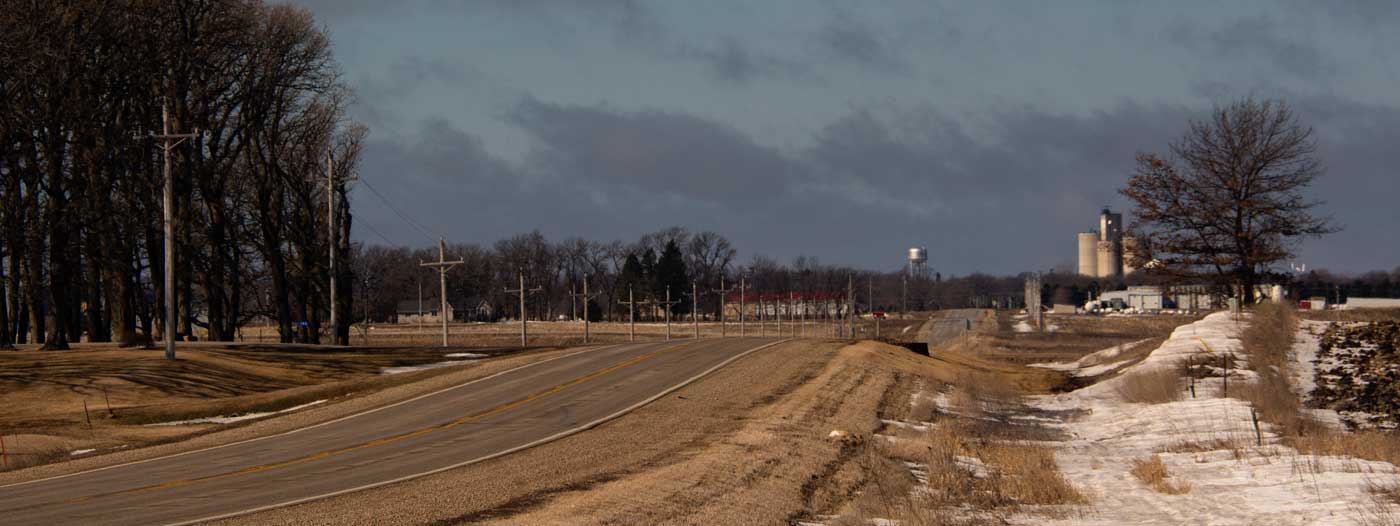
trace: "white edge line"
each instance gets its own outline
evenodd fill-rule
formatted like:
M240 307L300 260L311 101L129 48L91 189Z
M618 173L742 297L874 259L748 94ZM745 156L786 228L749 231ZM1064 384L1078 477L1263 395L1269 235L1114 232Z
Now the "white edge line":
M27 481L0 485L2 489L55 480L150 462L210 451L268 439L286 436L370 414L402 405L464 387L509 373L587 352L600 351L626 344L611 344L586 349L522 365L486 376L386 405L354 413L323 422L282 432L189 451L181 452L86 470Z
M231 518L309 502L407 481L494 459L544 444L590 429L617 418L653 402L702 378L737 360L760 350L792 341L792 339L784 339L751 349L729 358L690 378L638 403L601 418L574 428L519 446L455 464L419 473L315 496L306 497L290 501L186 521L166 524L165 526L185 526Z

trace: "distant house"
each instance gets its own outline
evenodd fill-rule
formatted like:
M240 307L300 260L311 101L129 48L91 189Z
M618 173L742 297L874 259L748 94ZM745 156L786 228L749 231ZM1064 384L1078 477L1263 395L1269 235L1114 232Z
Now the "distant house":
M456 312L459 320L466 321L486 322L498 320L497 312L495 307L488 298L481 296L475 296L469 298L461 304L461 309Z
M396 319L399 324L438 323L442 320L439 314L440 301L436 298L429 299L425 298L420 304L417 300L400 301L397 305L396 312ZM455 307L448 302L446 315L448 320L455 320Z

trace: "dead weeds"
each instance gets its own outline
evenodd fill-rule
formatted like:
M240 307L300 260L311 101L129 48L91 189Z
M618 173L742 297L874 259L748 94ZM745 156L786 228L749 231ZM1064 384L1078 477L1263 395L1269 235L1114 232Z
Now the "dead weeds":
M1183 369L1179 367L1160 367L1140 371L1136 371L1123 377L1114 388L1122 399L1130 403L1157 404L1177 401L1183 398L1184 392L1182 387Z
M1190 492L1192 488L1191 484L1186 481L1172 482L1166 467L1157 454L1146 458L1133 460L1130 474L1156 492L1171 495L1178 495Z

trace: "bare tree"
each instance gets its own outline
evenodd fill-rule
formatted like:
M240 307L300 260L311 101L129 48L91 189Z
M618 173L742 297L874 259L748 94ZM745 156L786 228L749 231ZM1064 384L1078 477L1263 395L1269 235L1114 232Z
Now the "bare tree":
M1173 159L1140 152L1135 173L1120 193L1133 201L1136 223L1131 231L1147 249L1129 256L1134 266L1179 277L1212 277L1218 284L1232 286L1245 302L1253 302L1256 286L1268 275L1271 265L1289 257L1302 237L1319 236L1336 231L1329 218L1315 216L1312 211L1321 202L1308 199L1303 192L1324 172L1311 129L1301 125L1286 102L1245 99L1215 110L1207 121L1192 121L1184 137L1170 145Z

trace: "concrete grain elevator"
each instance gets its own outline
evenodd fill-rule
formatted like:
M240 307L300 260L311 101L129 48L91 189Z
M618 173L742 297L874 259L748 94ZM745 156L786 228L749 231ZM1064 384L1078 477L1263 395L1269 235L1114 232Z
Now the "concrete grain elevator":
M1113 212L1105 207L1099 217L1099 227L1097 231L1083 232L1077 234L1078 273L1082 275L1099 278L1113 278L1122 277L1126 272L1132 272L1124 266L1124 245L1133 245L1132 240L1125 241L1123 234L1123 225L1122 214Z

